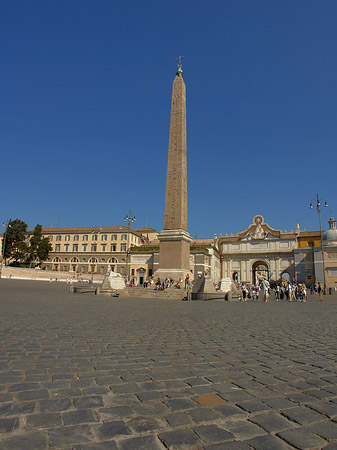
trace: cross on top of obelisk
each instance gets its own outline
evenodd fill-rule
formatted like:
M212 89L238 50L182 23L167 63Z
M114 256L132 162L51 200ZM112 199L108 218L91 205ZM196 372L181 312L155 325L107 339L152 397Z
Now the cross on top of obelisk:
M180 53L178 58L176 58L174 59L179 61L178 64L178 68L177 75L181 75L183 73L181 61L184 57L185 59L185 56L182 56Z

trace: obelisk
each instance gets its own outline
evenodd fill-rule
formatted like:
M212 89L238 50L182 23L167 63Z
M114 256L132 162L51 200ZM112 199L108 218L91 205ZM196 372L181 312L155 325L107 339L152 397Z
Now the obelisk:
M178 70L173 83L172 94L170 128L167 170L165 204L164 229L159 233L158 237L160 242L159 259L159 267L155 274L156 277L164 278L171 277L176 281L180 278L184 280L186 276L190 271L190 245L192 239L187 231L187 155L186 132L186 88L183 78L183 74L181 62L181 54L179 56Z

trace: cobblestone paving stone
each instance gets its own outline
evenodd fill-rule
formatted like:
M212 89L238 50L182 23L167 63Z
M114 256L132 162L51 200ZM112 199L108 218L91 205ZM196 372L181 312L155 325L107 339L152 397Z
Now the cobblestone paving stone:
M220 450L337 449L337 298L331 297L320 303L316 297L309 297L308 303L271 302L182 302L148 299L123 299L69 294L66 284L5 280L0 280L1 342L0 365L0 449L5 450L37 450L41 449L84 450L186 450Z

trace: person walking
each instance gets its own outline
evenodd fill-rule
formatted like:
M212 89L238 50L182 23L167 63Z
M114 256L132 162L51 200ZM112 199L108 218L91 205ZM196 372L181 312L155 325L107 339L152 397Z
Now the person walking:
M323 289L320 283L318 283L318 289L317 289L319 296L319 300L322 301L323 301Z

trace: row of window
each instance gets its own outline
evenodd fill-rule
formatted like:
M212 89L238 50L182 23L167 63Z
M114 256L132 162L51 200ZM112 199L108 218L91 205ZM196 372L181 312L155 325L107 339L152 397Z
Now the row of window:
M82 244L81 252L87 252L89 247L88 244ZM116 252L117 250L117 245L115 244L111 244L110 247L110 252ZM79 250L79 245L77 244L73 244L72 248L72 252L78 252ZM91 252L96 252L97 250L97 244L91 244L90 249ZM107 249L108 245L102 243L100 251L104 252L108 250ZM63 252L69 252L70 250L70 245L65 243ZM61 244L56 244L55 247L55 252L60 252L61 250ZM120 251L125 253L126 249L126 244L121 244L120 247Z
M106 234L92 234L91 237L91 241L98 241L100 235L100 239L103 243L108 241L108 235ZM131 234L130 238L132 242L136 242L140 243L140 239ZM82 235L82 241L86 242L89 241L89 235ZM73 235L73 240L74 242L78 242L80 240L80 236L78 235ZM113 241L117 241L117 234L112 234L110 240ZM62 240L62 235L56 235L55 238L56 241L59 242ZM122 234L121 236L121 240L123 241L127 241L127 234ZM69 242L71 237L70 235L65 235L64 238L66 242ZM48 236L50 241L53 241L53 235L49 235L51 236Z

